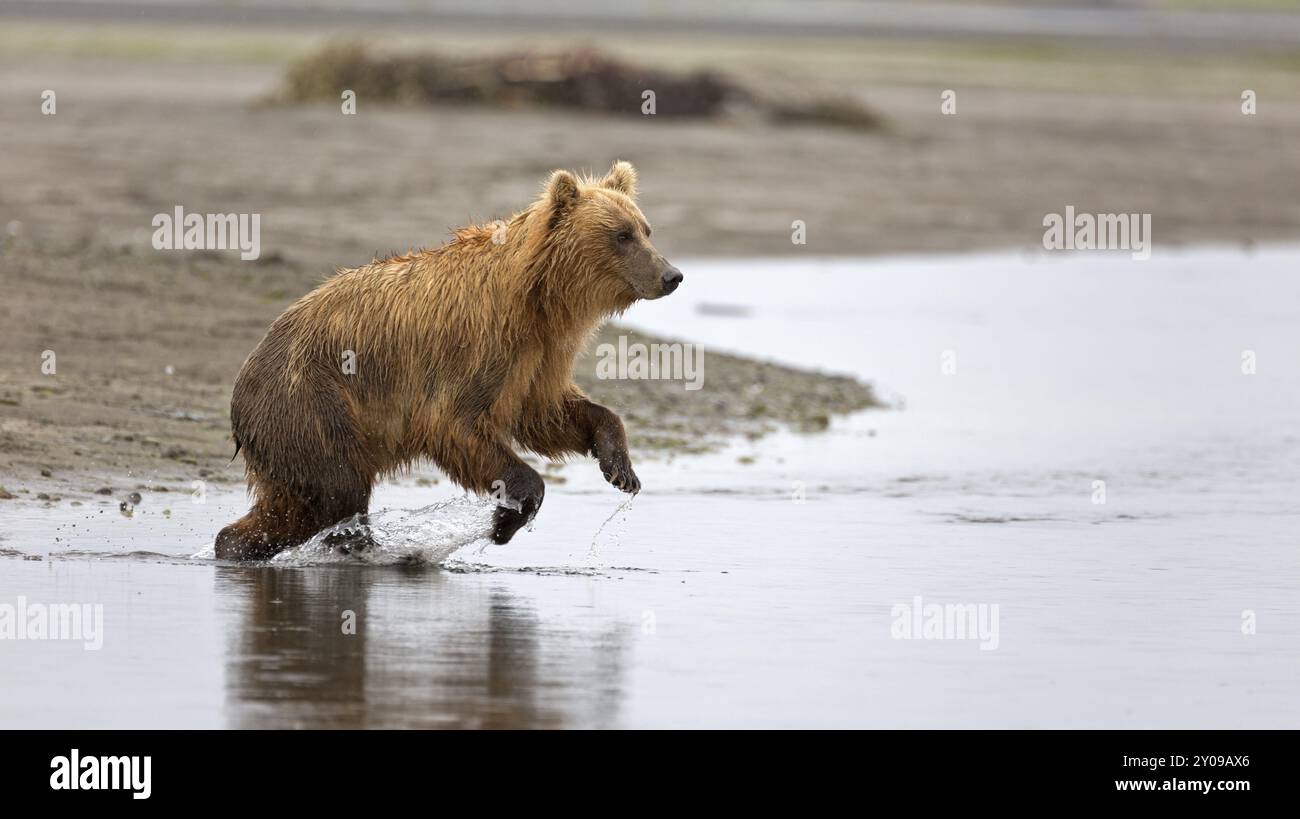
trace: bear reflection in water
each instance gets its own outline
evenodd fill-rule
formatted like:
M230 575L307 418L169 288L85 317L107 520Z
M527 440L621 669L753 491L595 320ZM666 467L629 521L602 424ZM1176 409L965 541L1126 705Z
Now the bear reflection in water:
M452 574L427 567L367 569L348 571L298 571L227 564L216 567L218 597L231 603L224 680L226 708L231 727L395 728L400 727L518 728L598 727L616 725L624 694L628 646L637 636L632 622L581 625L556 623L539 616L533 602L482 576Z

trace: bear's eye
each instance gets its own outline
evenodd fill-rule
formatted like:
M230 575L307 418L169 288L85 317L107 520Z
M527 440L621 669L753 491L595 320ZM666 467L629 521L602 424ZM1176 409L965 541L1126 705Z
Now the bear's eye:
M623 230L617 234L617 240L621 243L632 242L633 236L631 232L627 230Z

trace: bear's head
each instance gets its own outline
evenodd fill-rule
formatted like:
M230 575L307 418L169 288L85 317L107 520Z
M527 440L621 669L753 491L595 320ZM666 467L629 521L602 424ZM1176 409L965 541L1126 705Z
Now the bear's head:
M599 180L578 177L566 170L554 171L546 184L538 212L545 221L544 230L547 242L565 268L563 275L574 277L576 285L603 295L609 310L622 310L638 299L657 299L672 293L684 279L682 273L659 253L650 242L651 228L635 201L637 193L637 173L630 163L619 161Z

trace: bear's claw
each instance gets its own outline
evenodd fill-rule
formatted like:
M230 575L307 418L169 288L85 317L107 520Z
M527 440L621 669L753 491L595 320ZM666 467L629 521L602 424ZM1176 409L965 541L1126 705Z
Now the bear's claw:
M640 493L641 484L631 465L630 457L625 450L620 450L598 460L603 475L608 482L620 490L632 494Z

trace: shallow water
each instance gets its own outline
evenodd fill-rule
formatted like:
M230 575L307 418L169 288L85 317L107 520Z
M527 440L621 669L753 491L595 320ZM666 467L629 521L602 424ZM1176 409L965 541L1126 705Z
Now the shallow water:
M689 263L680 293L633 309L628 318L646 329L726 349L868 377L901 408L839 419L822 435L780 434L709 456L637 464L645 489L628 508L590 462L575 462L549 490L536 526L502 547L479 540L491 508L448 487L385 486L372 519L382 548L362 559L307 545L269 567L229 566L196 556L219 527L242 512L243 497L210 493L202 506L174 498L167 518L151 494L128 520L111 506L5 511L0 600L103 603L104 648L90 652L74 641L0 641L0 726L477 726L1300 727L1300 550L1296 549L1300 468L1300 249L1201 250L1134 263L1125 256L1081 255ZM976 639L896 640L897 604L998 605L996 649ZM1242 374L1244 350L1255 351L1256 375Z

